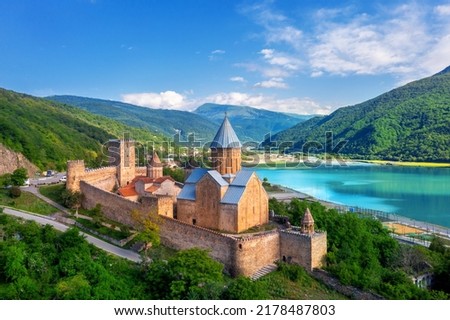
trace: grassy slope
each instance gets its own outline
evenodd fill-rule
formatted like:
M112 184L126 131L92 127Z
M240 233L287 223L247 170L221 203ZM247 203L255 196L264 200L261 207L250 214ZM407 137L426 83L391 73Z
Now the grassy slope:
M159 142L163 140L163 136L141 129L133 128L107 118L90 114L77 108L71 107L39 98L6 90L0 88L0 142L15 151L21 152L32 162L42 169L53 168L60 169L64 168L66 161L70 159L85 159L89 166L101 165L102 155L102 144L113 138L117 138L128 132L135 140L146 141L154 141Z
M22 192L21 196L17 198L11 198L9 194L9 190L5 189L0 189L0 205L9 206L21 210L27 211L44 215L49 215L57 212L58 210L30 193L26 192Z

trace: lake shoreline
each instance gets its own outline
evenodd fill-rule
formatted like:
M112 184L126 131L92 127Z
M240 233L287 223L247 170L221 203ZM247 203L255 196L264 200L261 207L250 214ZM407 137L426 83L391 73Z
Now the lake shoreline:
M335 209L344 207L348 206L341 204L337 203L323 200L316 198L310 195L285 186L279 185L273 185L282 191L268 192L269 198L274 198L280 201L290 201L293 199L297 199L317 202L321 204L329 209ZM450 228L440 225L430 223L422 221L415 220L414 224L410 223L411 219L396 214L397 219L396 223L408 227L412 227L422 231L422 232L427 233L431 232L438 234L446 239L450 239ZM429 229L431 225L433 228Z
M440 168L450 168L450 163L442 162L425 162L403 161L396 161L376 159L374 160L341 158L341 160L334 159L330 160L326 160L314 157L308 157L308 161L300 160L295 160L291 157L278 157L275 159L271 159L269 163L266 163L265 157L257 157L257 164L252 161L243 161L242 166L246 168L273 169L279 169L283 168L288 169L309 169L324 166L340 166L363 165L395 166L408 167Z

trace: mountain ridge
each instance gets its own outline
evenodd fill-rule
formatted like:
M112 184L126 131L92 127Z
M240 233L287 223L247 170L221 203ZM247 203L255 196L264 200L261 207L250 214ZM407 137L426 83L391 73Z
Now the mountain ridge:
M270 132L273 134L291 127L312 117L307 115L294 115L246 106L225 105L210 103L205 103L194 110L193 112L213 121L219 125L222 121L225 113L242 141L254 141L259 142L263 141L265 135Z
M349 141L340 153L357 156L379 158L390 160L430 161L450 161L450 155L450 98L450 66L439 73L430 77L414 81L356 105L339 108L331 114L320 119L314 118L275 135L271 140L284 141L293 141L295 150L301 150L303 145L309 141L318 141L324 144L326 131L332 131L335 141L344 140Z
M270 132L274 133L288 128L311 116L294 115L295 116L257 108L228 105L222 105L210 103L204 104L192 112L176 110L160 109L152 109L117 101L66 95L46 97L47 100L55 101L76 107L95 114L106 116L126 124L159 132L169 137L173 136L179 131L185 140L188 134L195 133L195 138L207 143L212 140L227 110L231 122L239 138L243 141L255 141L260 142L264 139L264 135ZM244 113L248 117L241 117Z

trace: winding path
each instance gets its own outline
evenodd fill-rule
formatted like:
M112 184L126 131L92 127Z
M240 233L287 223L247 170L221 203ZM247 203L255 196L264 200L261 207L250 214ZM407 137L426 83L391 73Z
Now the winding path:
M85 238L88 242L101 249L119 257L127 259L134 262L141 262L142 260L140 255L134 251L128 250L118 247L85 233L80 232ZM61 223L50 217L40 215L27 212L4 207L3 213L22 218L27 220L31 220L43 225L47 224L53 226L57 230L64 232L69 228L67 225Z

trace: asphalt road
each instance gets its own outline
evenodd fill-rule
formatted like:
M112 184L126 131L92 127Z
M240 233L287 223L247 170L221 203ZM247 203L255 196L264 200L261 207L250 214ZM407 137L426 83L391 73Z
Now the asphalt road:
M141 262L141 256L137 253L133 251L124 249L113 245L87 234L80 232L86 239L90 243L97 247L114 255L130 260L134 262ZM35 214L30 214L12 209L8 208L4 208L3 212L7 214L22 218L28 220L32 220L42 225L46 225L47 224L53 226L55 229L63 232L67 230L69 227L48 217Z
M66 173L65 172L61 172L49 177L41 176L43 177L30 178L30 184L33 185L37 185L50 184L59 182L59 181L62 177L66 175Z

